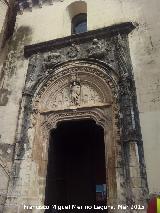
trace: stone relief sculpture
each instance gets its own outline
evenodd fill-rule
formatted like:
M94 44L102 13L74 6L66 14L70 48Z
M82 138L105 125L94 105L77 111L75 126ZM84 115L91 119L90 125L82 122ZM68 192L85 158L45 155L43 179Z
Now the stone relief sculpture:
M67 54L69 58L76 58L80 50L78 46L74 43L73 43L69 49Z
M44 69L48 69L52 67L54 65L60 62L61 61L61 57L60 53L58 53L50 52L44 60L44 65L43 63Z
M87 85L81 84L79 82L73 81L75 82L70 83L70 85L63 89L63 91L59 93L57 93L55 97L53 102L49 102L51 103L47 105L51 107L49 108L58 108L56 109L65 108L71 106L82 106L89 105L93 104L94 105L102 103L101 99L96 91L94 91L94 89Z
M71 105L80 105L80 101L81 89L80 80L76 77L78 76L72 76L72 80L70 84L70 88L71 100Z
M65 85L61 85L60 88L56 93L52 94L52 91L48 98L44 97L44 103L42 103L42 109L49 110L61 110L74 107L79 107L92 106L97 106L105 104L105 100L104 102L102 95L101 97L98 90L93 86L95 85L89 85L85 82L75 77L75 79L68 79L68 81ZM47 101L46 102L46 98L49 100Z
M98 57L96 58L104 56L105 50L104 50L102 45L100 41L99 40L95 38L94 40L93 38L92 44L88 49L88 53L89 57Z

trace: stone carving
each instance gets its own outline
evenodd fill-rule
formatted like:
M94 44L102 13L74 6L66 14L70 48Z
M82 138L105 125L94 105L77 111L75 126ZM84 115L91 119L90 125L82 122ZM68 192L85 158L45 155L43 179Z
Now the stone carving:
M50 69L51 68L56 64L60 62L61 62L61 57L60 53L58 53L50 52L44 60L44 61L43 65L44 69Z
M70 88L71 100L71 104L76 105L80 105L80 101L81 89L80 79L78 79L78 77L74 75L74 77L73 75L70 83Z
M97 39L95 39L97 38L93 39L92 45L89 47L87 51L88 51L88 55L89 57L93 57L100 58L104 56L105 52L105 50L102 46L101 42Z
M119 101L121 104L121 112L123 115L122 129L123 141L139 141L141 137L140 128L138 118L138 112L137 107L135 101L135 89L134 80L132 72L132 68L130 62L129 56L127 49L127 45L125 39L122 35L118 34L116 40L116 56L118 60L119 70L119 77L120 75L119 82Z
M121 95L132 95L132 89L131 91L132 85L132 80L128 74L129 73L126 73L122 75L121 78L121 79L119 83L120 87L119 86L119 91Z
M75 107L80 107L99 106L112 103L110 93L107 89L103 87L104 81L105 80L108 85L109 83L110 88L113 92L113 94L116 94L118 90L117 91L116 87L107 76L107 74L98 71L95 66L94 68L80 65L78 67L76 63L76 67L70 68L70 64L66 70L62 68L62 71L54 73L52 77L43 87L38 93L36 97L34 103L37 105L33 108L38 108L42 111L56 110L60 110ZM85 73L88 73L88 76L86 80ZM96 82L96 76L100 79ZM57 68L61 71L61 66Z
M115 44L116 48L116 56L118 60L119 69L120 75L130 74L128 73L131 71L130 62L128 56L127 48L126 45L127 45L125 40L124 42L124 39L119 33L118 36L116 38L116 43L115 41L116 45Z
M105 128L110 128L112 124L112 111L110 107L105 107L104 105L104 107L97 109L99 108L90 108L86 109L82 108L78 110L68 111L59 111L56 113L44 114L44 119L42 123L42 133L46 135L52 128L56 128L57 123L61 121L74 119L74 120L82 118L84 119L91 118L96 121L97 124Z
M23 136L18 146L22 153L21 160L26 150L20 146L29 140L30 145L34 144L34 149L39 150L38 155L37 167L41 168L42 159L47 160L47 153L49 141L49 131L56 127L57 123L62 121L78 119L93 119L96 123L104 128L106 152L107 159L106 160L107 175L109 193L108 198L109 204L114 205L116 200L112 199L113 194L117 194L116 202L119 203L120 199L126 204L128 193L132 194L132 189L129 184L130 177L126 175L126 169L127 165L123 158L124 157L127 162L129 154L133 154L127 152L125 140L128 136L132 122L130 124L131 114L131 108L134 112L134 117L137 117L135 106L133 107L135 100L131 100L129 96L131 89L135 90L133 83L133 77L130 73L130 67L127 55L127 44L124 45L125 38L116 38L109 48L105 41L106 38L101 39L101 37L92 41L93 35L89 37L83 43L82 41L74 43L70 47L66 45L69 42L64 39L65 42L63 48L59 47L54 51L61 51L62 57L59 53L51 52L45 57L46 53L42 53L45 59L41 58L37 60L33 60L27 78L26 84L32 80L37 87L34 87L33 95L30 102L29 98L32 96L26 96L26 104L30 106L24 110L22 126L24 127L22 132ZM113 57L117 68L117 71L106 65L106 58L110 57L109 52L113 50ZM30 117L32 116L30 112L34 112L36 123L34 127L30 125ZM71 60L60 65L58 63L63 61L60 57ZM117 146L122 147L122 154L117 154ZM116 167L116 163L120 166L124 174ZM40 184L41 189L45 188L44 182ZM42 60L43 64L43 70L40 64ZM45 174L46 168L44 165L43 171ZM48 74L46 79L44 73ZM140 166L144 167L142 162ZM115 45L116 49L111 46ZM80 58L79 61L74 59ZM121 196L123 192L125 196ZM122 44L120 39L123 39ZM96 58L97 60L91 59ZM117 98L119 94L119 99Z
M113 47L113 45L110 39L110 41L107 40L105 43L105 49L107 52L112 51Z
M95 105L100 105L103 103L102 98L95 89L90 86L86 85L82 82L81 83L74 81L72 83L68 82L67 86L62 89L62 87L59 92L55 93L55 95L51 97L50 97L48 101L44 99L44 102L47 102L47 108L45 106L45 104L42 104L43 107L42 108L49 109L53 109L51 110L57 109L55 110L62 109L66 109L69 107L75 106L79 107Z
M80 98L82 104L87 103L87 99L90 103L95 104L96 102L107 103L111 102L110 97L110 95L107 90L102 87L104 81L108 84L115 98L117 93L118 95L118 88L113 79L110 78L110 77L104 70L100 71L96 68L96 65L93 65L89 64L86 66L78 65L76 62L75 67L71 68L69 63L68 67L63 68L64 64L56 69L63 70L57 73L55 68L56 75L55 76L53 72L53 75L44 87L38 92L37 97L37 102L45 93L46 88L50 87L50 93L47 93L42 100L46 100L44 104L48 106L50 105L47 101L47 99L55 103L51 105L55 105L54 104L58 102L49 94L54 94L54 98L58 93L57 92L57 87L62 89L59 89L59 95L57 95L60 104L64 98L68 99L70 92L68 92L70 87L70 80L71 78L70 73L76 73L78 72L79 77L81 80L81 96L84 96ZM85 83L86 79L85 78L85 73L88 73L89 75L88 81ZM99 76L99 81L95 81L94 75L95 76ZM53 93L52 90L53 88L55 83L55 90ZM100 88L103 90L98 90L96 89ZM73 61L72 64L73 66Z
M29 147L32 148L33 146L34 135L35 131L33 127L29 127L28 131L28 135Z
M116 66L115 53L114 55L115 49L114 42L111 40L106 40L105 43L105 56L107 63L112 64L110 65L114 66L114 67L116 71Z
M31 56L33 57L30 57L28 68L26 79L26 82L25 87L23 91L23 94L30 94L31 96L33 89L33 88L35 84L36 83L42 78L46 76L47 75L47 71L46 69L44 70L42 69L43 63L42 65L43 56L38 53L33 55Z
M77 46L74 42L69 49L67 53L68 57L71 58L76 58L77 57L80 50L78 46L78 44Z
M31 69L33 74L33 71L36 67L37 65L37 63L40 57L39 53L38 53L34 55L31 56L33 57L30 57L29 65L29 69L30 71Z

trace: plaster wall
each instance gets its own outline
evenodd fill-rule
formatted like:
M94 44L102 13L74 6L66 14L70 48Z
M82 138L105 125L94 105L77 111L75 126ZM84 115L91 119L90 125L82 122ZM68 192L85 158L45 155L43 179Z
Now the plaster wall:
M91 30L101 28L128 21L138 23L137 27L130 35L129 39L131 56L135 78L138 98L138 105L140 113L140 119L144 144L145 157L147 169L148 180L150 192L160 192L160 187L159 180L160 172L158 164L159 157L160 137L160 73L159 69L160 65L159 55L160 49L160 41L159 36L160 30L160 19L159 15L160 7L160 0L133 0L86 0L87 6L88 30ZM16 51L22 50L20 58L16 60L13 75L5 74L3 85L3 87L8 89L7 102L3 103L0 110L1 124L1 139L0 137L1 143L13 144L15 140L15 133L18 117L19 104L21 99L21 96L27 70L28 61L23 58L23 45L33 44L58 38L70 35L71 33L71 18L67 8L74 0L66 0L62 2L56 1L51 5L46 2L41 9L36 5L31 12L27 9L24 10L23 14L17 16L16 27L15 33L12 40L13 44L18 37L20 46ZM29 29L28 40L25 35L19 37L17 31L22 28Z
M1 31L3 26L6 13L7 10L7 6L2 2L0 2L0 31Z
M6 15L7 9L8 9L6 5L1 1L0 2L0 46L1 48L1 44L4 31L4 26Z

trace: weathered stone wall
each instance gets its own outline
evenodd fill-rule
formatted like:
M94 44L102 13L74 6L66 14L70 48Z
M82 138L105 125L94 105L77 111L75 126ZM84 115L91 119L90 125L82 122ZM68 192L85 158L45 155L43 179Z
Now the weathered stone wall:
M159 95L160 91L160 73L159 68L160 64L159 55L159 46L160 48L159 33L160 18L159 16L160 4L159 0L140 0L131 1L133 0L86 0L87 6L87 10L88 30L91 30L129 21L137 23L136 28L129 37L130 50L136 84L138 99L138 105L140 113L140 119L144 144L145 157L147 169L149 188L151 192L160 191L159 179L160 173L158 174L159 170L158 161L159 157L160 125L160 99ZM33 44L58 38L70 35L71 31L71 22L68 7L74 0L66 0L64 1L54 1L52 6L47 1L41 9L37 6L33 7L32 13L28 8L24 10L23 14L17 16L16 29L12 40L9 46L10 48L9 53L4 66L1 71L1 94L0 99L1 107L0 111L1 123L0 131L1 129L1 143L13 145L15 138L15 134L18 117L19 105L21 100L21 96L27 70L28 62L23 56L23 45Z
M25 43L28 43L30 39L31 31L29 27L21 27L15 31L14 35L10 41L8 41L7 47L4 48L3 51L7 51L8 53L6 58L1 69L0 78L0 116L1 120L0 125L1 132L0 133L0 172L2 173L0 176L0 187L1 195L0 193L1 198L0 203L0 212L2 211L3 205L5 201L8 184L8 180L10 177L11 167L13 159L13 155L15 147L14 144L15 137L18 118L18 115L21 98L23 85L25 80L25 72L23 71L24 67L27 67L27 63L23 56L23 50Z
M5 202L6 198L7 190L8 186L8 182L10 174L9 173L11 169L13 154L13 149L12 145L8 144L2 144L0 141L0 212L2 212L3 206ZM3 61L5 57L6 52L6 48L2 51L1 46L2 48L2 42L4 37L6 20L6 16L8 8L8 6L2 1L0 1L0 77L1 75L0 79L2 78L1 71L3 65ZM0 93L0 98L1 96L1 91ZM1 137L1 132L0 134L0 139ZM5 92L7 93L7 89ZM0 119L2 118L0 115Z
M7 48L4 48L2 49L4 38L6 26L7 16L8 7L2 0L0 3L0 73L1 71L1 67L2 69L4 59L6 56Z

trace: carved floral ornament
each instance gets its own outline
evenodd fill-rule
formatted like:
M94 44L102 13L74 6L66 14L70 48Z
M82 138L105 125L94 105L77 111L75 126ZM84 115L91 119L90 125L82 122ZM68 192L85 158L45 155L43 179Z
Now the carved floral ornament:
M101 42L100 40L99 42L99 40L95 38L96 39L93 39L91 46L88 48L87 53L88 51L88 56L91 57L100 58L105 55L105 49Z
M67 50L65 54L62 50L60 51L51 51L46 54L44 58L44 62L43 63L44 69L52 69L53 66L58 63L62 62L66 60L71 60L75 59L80 58L82 57L82 51L83 51L83 57L94 58L102 59L105 55L107 53L111 51L112 49L112 45L111 47L110 43L101 43L103 42L99 40L95 38L91 42L86 49L84 48L82 49L81 45L77 43L73 42L71 45L66 48Z
M112 124L112 111L111 107L103 107L101 108L85 108L77 110L70 110L66 112L61 112L46 114L42 119L42 131L45 136L44 135L44 139L46 137L46 133L48 134L51 129L56 129L58 123L62 121L72 120L87 119L91 119L95 121L97 125L103 126L104 130L111 128ZM49 135L48 136L49 138Z
M107 72L103 70L99 67L95 65L86 65L79 63L73 63L68 66L63 67L59 67L54 73L39 85L38 91L33 101L33 108L37 110L41 113L60 110L69 109L76 109L86 107L93 107L108 106L112 104L115 100L117 96L116 76L107 74Z
M67 53L68 57L71 58L76 58L79 52L80 51L79 46L74 43L73 43L69 49L69 51Z

